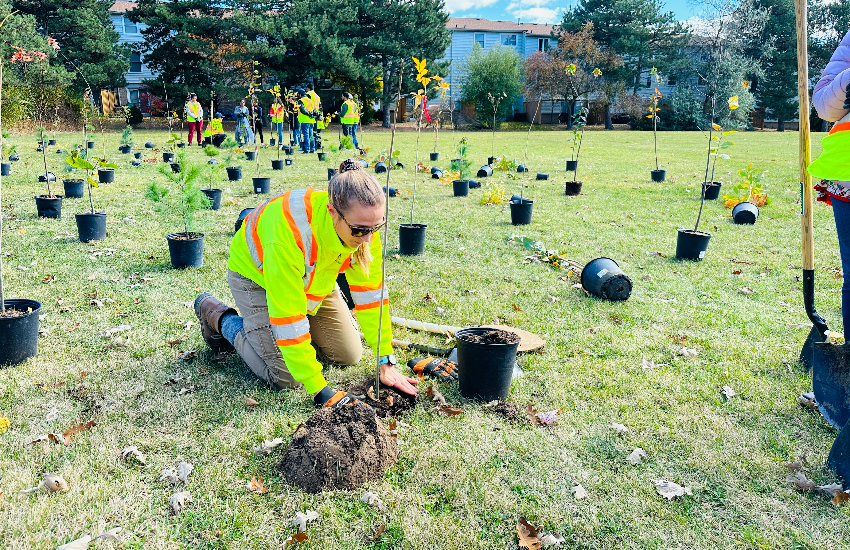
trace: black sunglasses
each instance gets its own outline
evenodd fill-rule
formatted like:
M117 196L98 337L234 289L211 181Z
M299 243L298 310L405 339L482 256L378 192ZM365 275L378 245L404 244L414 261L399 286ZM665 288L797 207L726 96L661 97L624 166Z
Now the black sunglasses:
M348 222L344 217L340 209L335 209L340 216L343 221L349 228L353 237L360 237L376 232L386 225L387 221L386 220L378 225L373 227L368 227L353 225Z

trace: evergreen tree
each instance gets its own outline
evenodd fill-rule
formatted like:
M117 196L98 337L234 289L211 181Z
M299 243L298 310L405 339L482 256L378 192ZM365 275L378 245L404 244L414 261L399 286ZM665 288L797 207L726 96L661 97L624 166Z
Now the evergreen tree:
M766 108L766 114L777 119L777 131L784 131L785 121L797 118L799 108L797 98L798 92L795 8L793 0L754 0L754 7L764 9L768 14L764 32L775 40L775 51L771 57L762 60L764 74L754 91L758 104Z

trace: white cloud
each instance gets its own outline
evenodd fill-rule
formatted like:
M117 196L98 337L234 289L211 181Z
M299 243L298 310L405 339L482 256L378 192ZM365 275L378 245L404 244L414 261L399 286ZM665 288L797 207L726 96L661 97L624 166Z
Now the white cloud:
M494 4L499 0L446 0L445 7L448 12L454 14L455 12L478 8L486 7Z
M524 22L546 24L551 24L560 23L564 12L563 8L557 8L553 9L541 7L531 7L523 9L516 9L510 12L514 18Z

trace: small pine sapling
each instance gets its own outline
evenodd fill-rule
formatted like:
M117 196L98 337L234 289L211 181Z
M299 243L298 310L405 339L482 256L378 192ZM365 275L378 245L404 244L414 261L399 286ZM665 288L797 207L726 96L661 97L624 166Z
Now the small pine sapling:
M181 152L176 159L181 171L175 173L167 164L160 165L159 171L176 191L170 200L166 199L171 190L169 186L161 185L154 181L150 183L145 196L156 204L161 205L162 210L179 214L183 225L183 236L190 237L193 228L194 216L198 211L209 208L210 204L208 199L196 182L202 177L202 166L186 159L185 153Z
M128 125L122 130L121 140L121 144L132 149L134 145L133 132L132 126Z

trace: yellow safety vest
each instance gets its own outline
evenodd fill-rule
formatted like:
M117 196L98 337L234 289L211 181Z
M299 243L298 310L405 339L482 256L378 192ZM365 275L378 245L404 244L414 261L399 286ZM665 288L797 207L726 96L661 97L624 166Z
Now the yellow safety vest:
M307 92L307 96L311 99L312 103L312 109L317 110L321 103L321 99L315 91L311 90Z
M284 121L285 115L284 116L285 109L284 105L280 104L273 104L270 109L269 114L271 118L271 122L276 123L281 123Z
M229 269L251 280L265 289L272 331L288 368L294 379L302 383L309 393L316 393L326 385L311 339L308 315L316 314L323 300L335 289L337 274L344 272L349 283L357 317L370 348L379 356L392 353L388 290L381 283L381 245L378 233L374 234L370 246L373 256L368 275L352 260L355 249L347 247L340 241L327 208L329 200L327 192L310 189L300 189L285 192L273 197L254 209L234 236L230 248ZM381 349L376 351L379 321L382 307Z
M188 102L186 106L187 122L195 122L201 119L202 113L202 108L199 102L196 101L192 102Z
M310 97L307 96L300 98L300 101L308 112L312 112L315 108L312 101ZM298 123L309 123L311 124L317 121L313 118L300 112L299 108L298 115Z
M341 124L355 124L359 123L360 119L359 110L357 104L352 100L346 100L343 105L348 106L348 110L345 115L341 119Z
M204 137L212 137L210 136L224 133L222 123L222 121L214 118L208 124L205 129L203 133Z

